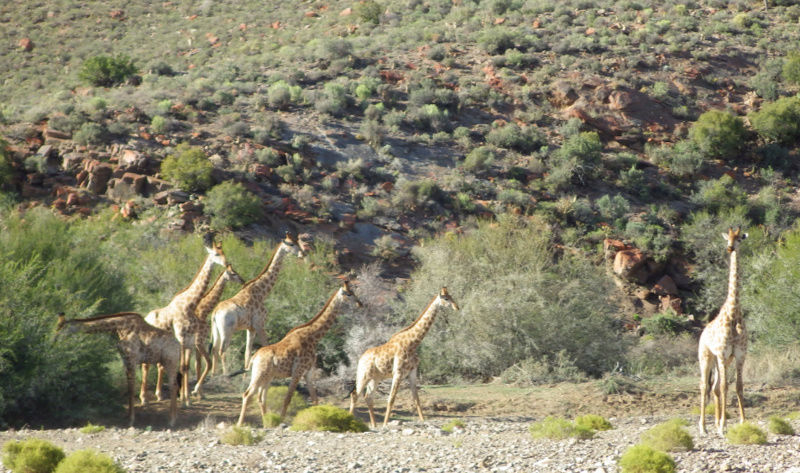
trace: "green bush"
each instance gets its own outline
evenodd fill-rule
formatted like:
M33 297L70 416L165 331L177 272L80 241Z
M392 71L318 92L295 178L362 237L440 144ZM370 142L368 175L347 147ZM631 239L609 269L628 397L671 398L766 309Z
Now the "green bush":
M740 152L745 140L746 132L742 119L726 111L710 110L701 115L695 123L690 127L689 136L691 140L701 152L710 157L718 157L722 158L731 157Z
M119 465L111 458L107 455L90 449L85 450L79 450L72 453L62 460L55 469L54 473L125 473L126 470Z
M768 429L770 433L781 435L795 435L795 431L791 425L784 419L778 416L770 416L768 420Z
M84 81L94 86L109 87L122 83L132 76L136 74L138 70L133 61L125 55L120 55L113 57L100 55L92 57L84 61L79 72L79 78Z
M490 147L484 146L483 146L472 149L467 155L461 166L468 171L473 172L478 172L483 171L489 168L494 160L495 156Z
M259 198L246 189L242 184L226 181L210 189L207 194L205 201L205 210L211 217L211 226L216 229L239 228L258 221L262 214L262 206Z
M274 412L280 412L282 408L285 397L288 391L288 386L273 386L268 390L266 402L269 409ZM308 404L302 396L295 390L290 400L286 415L289 417L294 417L298 411L308 408Z
M282 420L279 413L272 412L268 412L262 416L262 422L264 428L272 428L276 427L281 424Z
M9 190L14 173L12 152L10 150L7 142L0 137L0 190Z
M329 405L320 405L308 408L298 412L291 426L291 430L296 431L320 431L343 432L364 432L369 429L363 422L357 419L344 409Z
M463 421L459 419L454 419L449 421L442 426L441 430L446 432L451 433L456 429L465 430L465 425Z
M290 85L283 80L279 80L268 87L267 94L267 99L268 103L271 107L283 110L287 108L291 103L300 101L302 97L302 91L301 87L296 85L294 86Z
M505 125L491 130L486 136L486 141L495 146L515 150L526 153L537 149L546 144L546 139L542 132L532 125L521 129L516 123L509 123Z
M554 153L549 162L550 174L547 178L549 185L555 190L563 190L575 179L582 183L594 175L596 169L600 162L603 146L598 134L594 132L581 132L567 138L561 148Z
M315 107L317 111L337 117L343 115L348 105L349 101L346 88L342 84L331 82L325 84L322 92L315 102Z
M177 146L173 154L166 157L161 165L161 172L163 177L172 182L181 189L192 192L199 192L208 189L212 183L212 175L213 165L208 159L203 150L197 147L192 147L185 143Z
M95 425L90 422L79 430L81 431L79 432L86 434L98 433L104 431L106 427L99 425Z
M648 152L652 160L660 166L664 166L668 168L670 172L680 177L688 177L693 176L702 171L706 165L706 158L693 141L687 140L677 142L673 147L663 145L658 148L648 148Z
M163 116L157 115L152 118L151 123L151 128L152 132L158 134L162 134L168 131L170 123L169 119Z
M758 134L768 140L777 142L790 147L796 140L800 139L800 97L785 97L774 102L762 105L761 109L757 112L751 113L750 118L751 124Z
M595 204L602 218L606 219L610 222L614 222L623 217L630 211L630 203L621 195L617 194L612 197L607 193L597 200Z
M684 317L679 316L673 309L669 308L652 316L642 319L642 326L647 334L658 335L676 335L680 332L688 328L689 324L688 320Z
M251 428L247 426L238 426L234 425L223 433L220 438L220 442L227 445L231 445L235 446L242 445L248 446L256 444L263 440L264 435L256 432Z
M618 463L622 473L672 473L676 471L676 465L671 456L666 453L656 450L644 445L636 445L629 448L620 458Z
M374 0L361 0L355 4L354 12L362 21L378 24L380 20L380 17L383 12L383 6Z
M597 431L613 430L612 424L608 420L601 416L592 414L588 414L586 415L575 417L575 424L579 427Z
M726 174L716 180L701 181L698 190L690 196L690 201L694 204L714 213L718 213L725 210L747 205L748 199L747 193L741 188L733 178Z
M744 422L733 426L728 429L726 436L730 443L738 445L759 445L767 443L767 437L765 432L756 426L748 422Z
M474 229L458 236L450 235L425 242L415 253L419 263L411 278L412 282L397 309L405 318L413 320L430 301L432 287L447 286L459 303L461 311L448 317L459 321L448 325L433 325L421 347L421 368L430 380L485 379L497 376L516 363L529 359L553 359L562 351L580 372L596 377L622 361L627 343L612 321L616 308L611 297L599 300L590 296L600 290L615 293L613 282L601 267L593 265L587 258L570 254L556 257L550 228L540 219L527 220L504 214L495 222L479 222ZM501 308L491 301L505 300Z
M85 122L80 127L78 131L73 134L73 139L77 144L88 145L90 144L95 145L104 143L108 138L108 131L103 125L92 122Z
M517 33L513 32L506 28L494 27L485 29L478 39L479 46L486 52L491 55L503 54L507 50L516 47L518 38Z
M45 440L32 438L24 441L9 441L4 445L2 450L3 454L2 459L3 464L14 473L49 473L53 472L58 464L64 459L65 455L62 449Z
M549 416L539 422L534 423L528 428L534 439L545 438L559 440L568 438L589 439L594 436L593 430L583 425L579 425L562 418L558 418Z
M782 76L785 81L794 84L800 84L800 53L796 52L788 55L782 67Z
M642 444L653 449L666 452L687 451L691 450L695 447L691 436L684 427L684 421L680 419L674 419L669 421L659 424L643 433L641 437Z

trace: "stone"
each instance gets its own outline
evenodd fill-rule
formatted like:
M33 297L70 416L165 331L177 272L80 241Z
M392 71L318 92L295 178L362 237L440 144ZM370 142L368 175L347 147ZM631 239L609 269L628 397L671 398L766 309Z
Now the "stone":
M36 153L37 156L42 156L46 158L49 158L54 156L55 152L56 151L52 145L46 144L45 144L38 149Z
M119 167L128 171L140 173L144 173L147 171L148 163L148 158L141 153L137 151L129 149L125 149L117 156Z
M616 252L613 268L614 272L618 275L629 279L634 272L645 264L646 258L640 249L632 248Z
M625 91L618 91L612 91L608 98L609 104L609 108L616 110L623 110L629 107L633 102L632 96L629 92Z
M669 275L664 275L657 281L653 288L653 293L660 295L673 295L673 296L678 294L678 289L675 283Z
M622 242L623 241L607 238L603 242L604 254L607 259L614 255L619 251L630 249L630 247Z
M683 314L682 301L680 298L670 295L664 295L659 298L659 310L663 312L669 309L673 310L678 314Z
M344 9L338 14L341 16L349 16L353 13L353 9L349 7Z
M109 199L119 202L123 202L138 196L143 195L146 183L146 176L133 173L126 173L120 178L111 179L108 183L108 189L106 193Z
M146 194L152 194L159 193L164 191L172 189L172 184L164 180L156 178L152 176L147 176Z
M50 128L44 130L43 134L45 138L51 139L66 140L71 138L70 134L57 130Z
M85 187L95 194L101 194L105 193L110 179L113 173L113 167L108 163L103 163L93 160L93 162L87 163L85 164L85 168L88 173L88 176L85 182L86 186Z
M80 153L71 152L66 154L62 156L62 169L66 171L76 171L80 168L84 158Z
M550 91L552 99L551 102L558 107L565 107L571 105L578 99L578 95L575 91L571 83L563 80L559 80L554 83Z
M30 51L34 48L34 44L32 40L28 38L23 38L18 41L18 44L19 48L26 52Z

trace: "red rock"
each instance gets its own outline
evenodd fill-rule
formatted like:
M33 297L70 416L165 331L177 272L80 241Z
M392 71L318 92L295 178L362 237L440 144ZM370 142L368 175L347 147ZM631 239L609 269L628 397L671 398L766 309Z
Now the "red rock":
M80 198L78 194L74 192L70 192L67 196L66 201L66 205L69 206L79 205L81 202L80 203Z
M388 193L392 191L394 187L393 183L389 181L387 181L380 184L380 188L386 192Z
M72 135L50 128L46 128L43 133L46 138L63 140L70 139Z
M536 29L540 28L541 26L541 20L537 18L532 23L532 27Z
M596 34L596 30L597 29L589 27L591 28L587 28L585 32L586 35L589 36Z
M660 303L659 310L664 311L670 309L674 310L678 314L683 314L682 303L680 298L669 295L665 295L660 297Z
M621 91L613 91L609 96L609 108L616 110L623 110L630 106L633 102L633 99L630 93L626 91Z
M639 249L633 248L616 252L613 268L614 272L619 275L626 278L632 275L633 272L641 267L645 263L646 259L643 253Z
M558 107L565 107L571 105L578 99L578 95L575 91L572 84L570 82L563 80L559 80L554 83L550 92L552 97L551 102Z
M675 283L669 275L665 275L653 286L653 293L661 295L673 295L673 296L678 294L678 289Z
M501 17L502 18L495 18L494 23L496 25L500 25L504 23L505 23L506 19Z
M59 199L54 200L52 205L53 207L54 208L58 210L62 210L66 209L67 205L67 201L66 200L62 198L57 198Z
M349 16L353 13L353 9L349 7L344 9L339 13L339 16Z
M116 9L111 11L110 12L110 17L113 19L118 19L120 20L124 19L124 11L120 9Z
M315 12L313 11L306 11L303 15L307 18L312 18L320 16Z
M604 253L607 258L616 253L623 250L630 249L630 247L622 242L623 241L607 238L603 242Z
M19 40L18 45L20 49L27 52L31 51L34 47L34 45L33 41L28 38L23 38Z

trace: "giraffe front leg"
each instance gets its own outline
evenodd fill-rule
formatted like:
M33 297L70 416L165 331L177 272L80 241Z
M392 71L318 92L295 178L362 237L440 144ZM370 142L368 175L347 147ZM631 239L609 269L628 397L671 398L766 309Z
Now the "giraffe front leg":
M408 379L413 401L416 407L420 422L424 422L424 419L418 394L417 381L417 368L415 367L410 373Z
M316 390L315 382L314 371L313 367L307 371L305 376L306 378L306 383L309 390L310 396L312 401L312 405L318 405L318 398Z
M720 436L724 436L724 432L726 421L727 393L727 380L726 365L723 360L718 360L718 380L720 393L718 402L719 408L719 417L718 432Z
M129 406L129 418L130 426L134 426L135 416L135 412L134 408L135 400L135 372L134 374L135 366L133 363L126 363L125 370L126 368L126 375L128 388Z
M388 423L397 393L401 379L400 374L396 372L393 377L392 382L391 389L389 394L383 426L386 427Z
M164 369L162 364L157 364L157 379L155 389L155 394L157 401L161 402L163 399L162 393L163 377Z
M177 367L173 365L169 368L165 368L167 375L167 386L169 390L169 395L170 399L169 404L169 423L170 427L174 427L176 421L177 415Z
M709 377L711 366L708 357L701 354L700 359L700 408L699 429L700 433L704 435L707 433L705 425L705 416L706 402L709 392Z
M191 403L189 393L189 361L191 349L187 348L181 343L181 359L180 363L181 369L180 392L182 399L182 405L189 408Z
M246 342L244 358L244 365L245 369L248 369L251 352L252 348L253 338L253 334L251 329L246 329Z
M743 373L744 357L736 360L736 391L739 409L740 423L744 423L745 419L743 400Z
M373 389L368 388L365 397L366 403L367 403L370 420L370 425L372 429L376 428L374 413L374 402L373 398L374 388L374 381L370 381L371 385L372 385Z
M280 418L282 421L285 416L292 397L296 389L300 379L301 375L300 373L293 375L284 400L280 415Z
M145 363L141 363L141 384L139 397L141 406L146 406L148 401L147 400L147 396L146 392L148 372L149 370L149 365Z
M196 395L201 399L203 398L202 390L202 386L205 380L209 373L211 360L209 355L204 347L199 345L196 348L196 353L198 373L198 378L195 386L192 393ZM201 374L199 369L201 364L200 357L205 361L205 368Z

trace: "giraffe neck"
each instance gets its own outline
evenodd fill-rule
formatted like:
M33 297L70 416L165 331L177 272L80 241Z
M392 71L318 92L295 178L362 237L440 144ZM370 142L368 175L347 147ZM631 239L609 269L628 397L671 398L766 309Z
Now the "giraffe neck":
M207 317L212 311L219 301L227 281L226 273L224 270L217 278L210 290L204 295L198 304L195 313L199 319L205 321Z
M121 338L131 330L134 326L131 317L141 317L138 313L119 313L83 319L72 319L64 322L64 328L69 327L88 333L112 333Z
M737 309L739 305L739 289L738 266L738 254L737 250L731 251L730 262L730 266L728 290L728 294L725 305L729 307L726 315L733 316L738 313Z
M297 327L289 332L302 328L304 333L315 342L322 338L334 323L340 312L343 298L338 296L341 296L338 290L326 303L324 307L308 322Z
M194 313L195 310L211 277L211 270L214 264L211 255L209 255L189 286L173 298L173 303L181 304L185 307L189 314Z
M404 334L403 340L410 342L410 345L416 345L420 343L427 333L434 321L440 305L436 303L438 298L437 295L429 304L417 319L417 320L401 332Z
M246 283L245 289L255 297L256 301L262 300L267 296L274 286L277 279L277 275L281 269L283 260L286 253L282 248L282 244L279 244L270 261L258 276L252 280Z

